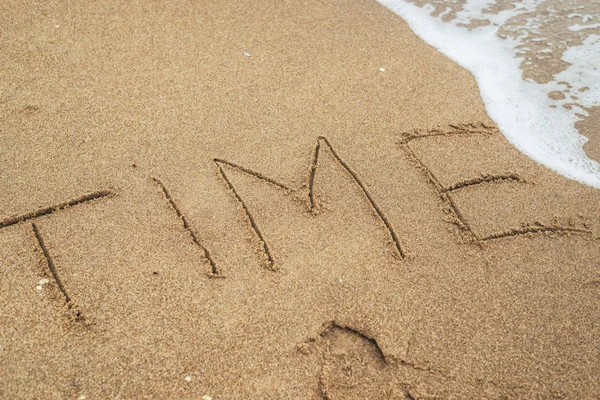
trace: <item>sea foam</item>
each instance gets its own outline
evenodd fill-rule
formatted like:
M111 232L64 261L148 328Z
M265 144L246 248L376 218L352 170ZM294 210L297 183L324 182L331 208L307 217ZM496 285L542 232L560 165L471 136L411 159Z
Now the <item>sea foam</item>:
M527 0L505 7L493 0L467 0L459 10L448 8L440 12L444 4L433 0L421 8L404 0L377 0L383 5L402 17L416 34L429 44L471 72L475 77L488 113L508 140L519 150L534 160L562 175L600 189L600 164L588 158L581 146L588 140L577 131L574 124L588 115L586 108L600 105L600 35L594 34L599 16L586 14L585 6L577 6L578 12L567 15L564 10L553 16L556 11L542 0ZM568 66L544 79L524 77L523 67L529 67L530 74L537 74L535 63L550 57L557 47L562 53L553 61ZM541 29L549 18L555 18L554 22L570 21L564 30L578 36L573 40L560 43ZM515 28L513 21L521 15L522 25ZM536 10L542 6L544 10L536 16ZM548 96L552 92L559 92L558 96ZM452 11L452 19L446 16Z

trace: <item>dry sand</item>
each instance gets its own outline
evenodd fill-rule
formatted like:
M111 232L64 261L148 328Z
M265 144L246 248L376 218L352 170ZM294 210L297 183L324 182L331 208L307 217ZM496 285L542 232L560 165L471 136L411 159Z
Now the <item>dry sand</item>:
M356 398L594 398L600 393L600 192L560 177L527 159L509 145L487 117L472 76L419 40L402 20L373 1L252 1L225 2L3 2L0 16L0 136L0 397L7 398L255 398L343 399Z

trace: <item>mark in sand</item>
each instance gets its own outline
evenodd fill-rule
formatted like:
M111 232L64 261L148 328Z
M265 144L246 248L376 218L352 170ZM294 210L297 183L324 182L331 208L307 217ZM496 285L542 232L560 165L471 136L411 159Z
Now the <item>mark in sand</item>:
M222 163L226 165L232 166L236 164L222 161L218 159L214 159L218 169L218 171L228 188L233 194L242 207L253 230L257 236L261 244L267 260L267 267L273 271L277 271L273 256L269 247L252 214L243 200L227 176L221 165ZM264 179L261 175L250 170L233 167L234 168L268 182L274 184L272 180L268 179ZM276 184L276 186L287 189L286 187Z
M410 160L421 169L435 188L443 202L447 204L448 208L455 218L456 223L461 231L467 235L469 241L482 245L483 243L491 240L528 235L539 233L570 234L577 234L592 235L591 230L568 227L563 227L559 225L546 225L538 223L529 224L522 227L481 237L475 232L457 205L452 196L453 192L475 186L489 183L496 184L516 183L523 184L532 184L515 173L495 174L484 174L479 177L462 181L445 188L433 172L419 157L409 143L417 139L439 136L451 138L452 137L468 135L485 135L490 136L499 132L497 128L491 127L483 123L473 123L471 124L457 124L449 125L450 129L417 130L417 131L403 133L400 145Z
M316 383L317 395L324 400L353 397L353 393L378 393L372 398L396 398L400 399L443 398L442 393L435 395L438 390L469 387L475 394L496 386L493 381L477 378L456 376L449 372L432 368L429 362L421 362L408 358L408 349L404 358L397 355L384 353L375 336L363 330L334 322L324 324L320 333L298 344L296 348L301 354L308 355L317 353L320 366ZM498 389L493 397L500 397L502 389ZM419 382L416 386L410 385L410 381Z
M371 373L376 375L371 378L379 378L385 381L389 378L389 365L383 353L376 340L352 328L339 325L334 321L325 325L318 339L312 339L312 343L317 340L325 343L323 359L317 383L320 397L324 400L329 400L333 398L339 398L346 393L335 393L336 389L347 387L356 387L362 383L363 373ZM365 370L361 370L360 364L369 365ZM304 348L310 346L310 342L302 344ZM389 388L379 388L385 392ZM342 340L335 344L336 338ZM349 377L345 375L342 371L349 373ZM358 366L352 364L358 361ZM357 372L359 376L352 375Z
M360 189L388 233L394 245L395 250L400 258L405 258L405 253L398 237L391 224L368 190L365 185L351 167L341 158L327 138L320 136L317 140L310 169L308 181L308 202L309 210L314 213L316 210L316 204L314 192L315 178L317 172L320 152L323 145L327 147L333 157L342 167ZM267 267L273 271L277 270L273 253L250 210L231 181L228 177L224 167L227 167L252 176L277 187L287 192L294 191L291 187L276 180L266 176L260 173L223 159L215 158L213 160L217 167L218 172L228 188L232 193L242 207L250 224L252 229L259 240L266 258Z
M208 250L200 241L190 223L187 217L183 213L174 199L162 181L157 178L151 178L162 190L171 207L175 212L177 216L182 222L183 226L190 236L195 244L202 250L204 258L208 261L212 272L208 273L210 277L221 277L215 261Z
M315 208L313 191L314 179L318 163L318 157L320 149L320 142L322 142L326 145L333 156L352 178L361 190L385 227L394 244L396 250L401 259L405 257L405 253L400 244L400 242L391 224L373 198L362 181L360 179L356 173L352 170L348 164L341 159L329 141L324 136L318 137L313 164L311 167L311 178L309 181L309 191L311 200L311 210Z
M485 237L480 237L478 241L483 242L492 240L525 235L537 233L560 234L576 234L591 235L592 231L588 229L577 228L573 227L551 226L535 223L530 225L526 225L520 228L515 229L511 229L507 231L492 234Z
M81 312L73 301L71 296L70 296L58 274L56 266L54 261L50 254L39 229L35 223L32 223L31 226L37 241L37 243L42 252L51 275L65 299L65 301L69 309L74 312L75 320L81 320L83 317Z
M116 193L110 190L102 190L54 205L42 208L35 211L18 216L4 219L5 220L0 221L0 229L33 219L51 214L71 207L98 199L116 196Z
M84 319L81 312L73 301L66 289L58 274L54 260L51 256L39 229L35 222L31 220L50 215L56 212L99 199L112 197L116 196L116 192L109 190L102 190L88 194L54 205L42 208L19 216L7 218L0 222L0 229L6 228L24 222L31 221L31 226L39 247L41 249L50 273L64 297L69 310L73 312L76 321L80 321Z
M487 175L483 175L480 177L463 181L460 182L443 189L442 190L447 193L448 192L454 191L468 187L485 183L495 183L510 182L508 181L523 183L528 183L528 182L515 173L507 173L509 174Z
M424 366L420 366L392 355L385 355L375 338L359 330L345 325L340 325L334 321L324 325L319 335L297 345L297 349L303 354L309 354L314 351L321 352L321 366L317 384L319 394L322 399L343 398L355 390L372 392L379 391L377 398L381 398L385 394L393 392L408 399L414 399L413 389L408 384L400 384L394 377L418 376L425 381L429 380L449 383L455 381L451 375ZM392 385L393 380L398 383Z

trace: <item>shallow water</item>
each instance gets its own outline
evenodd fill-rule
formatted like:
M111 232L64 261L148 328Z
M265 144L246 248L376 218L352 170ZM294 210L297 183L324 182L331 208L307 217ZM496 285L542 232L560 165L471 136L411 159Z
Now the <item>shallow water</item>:
M572 0L526 0L515 2L500 0L377 0L405 19L417 35L474 74L489 115L511 143L526 155L566 177L600 188L600 164L587 156L582 147L589 140L577 130L575 124L584 121L593 107L600 107L600 1Z

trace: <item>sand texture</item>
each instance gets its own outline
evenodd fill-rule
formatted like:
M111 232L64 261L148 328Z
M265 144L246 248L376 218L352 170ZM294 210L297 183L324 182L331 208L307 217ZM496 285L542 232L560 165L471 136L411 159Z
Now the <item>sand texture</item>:
M561 177L527 159L512 147L488 119L472 75L421 42L401 19L373 1L252 1L220 2L3 2L0 16L0 398L88 398L336 399L593 398L600 394L600 192Z

